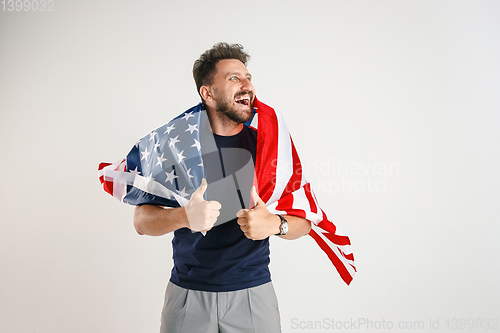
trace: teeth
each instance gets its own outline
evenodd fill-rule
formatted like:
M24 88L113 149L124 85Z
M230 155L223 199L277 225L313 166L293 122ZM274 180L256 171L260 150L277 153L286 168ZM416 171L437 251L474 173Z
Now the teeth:
M234 100L236 101L240 101L245 99L249 101L250 101L250 97L246 96L242 97L239 97Z

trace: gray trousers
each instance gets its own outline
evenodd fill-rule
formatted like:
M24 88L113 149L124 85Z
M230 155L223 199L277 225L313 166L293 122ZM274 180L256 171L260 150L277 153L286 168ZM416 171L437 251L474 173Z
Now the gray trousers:
M166 290L164 307L162 312L160 333L272 333L281 333L281 328L277 299L271 282L252 288L229 292L209 292L185 289L169 282Z

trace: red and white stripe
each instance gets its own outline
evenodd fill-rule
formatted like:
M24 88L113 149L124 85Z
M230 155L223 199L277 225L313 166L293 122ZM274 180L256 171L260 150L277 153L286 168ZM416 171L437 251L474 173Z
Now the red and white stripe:
M102 185L104 190L114 197L121 201L123 201L124 196L126 195L126 191L127 187L126 184L121 183L115 180L113 176L118 173L118 174L126 172L126 159L124 159L119 162L111 163L100 163L98 169L98 173L99 179Z
M188 203L188 199L185 198L167 188L163 185L152 178L144 177L132 172L128 172L125 158L121 162L111 163L99 163L98 174L99 178L104 190L114 197L122 202L127 193L127 187L132 186L146 193L169 199L175 199L182 207Z
M258 122L252 122L251 126L257 128L258 133L255 171L258 194L267 205L269 211L276 214L284 214L302 217L311 221L312 228L309 234L327 255L345 282L349 285L356 271L354 263L354 258L350 248L350 241L348 237L338 232L334 224L328 220L326 214L322 211L312 190L302 173L301 163L287 127L281 114L256 99L255 104L257 111Z

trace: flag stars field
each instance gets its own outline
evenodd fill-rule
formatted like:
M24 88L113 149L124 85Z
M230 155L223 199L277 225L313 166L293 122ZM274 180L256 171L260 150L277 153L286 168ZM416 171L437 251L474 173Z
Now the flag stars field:
M180 140L178 140L179 135L178 135L174 138L170 138L169 147L175 146L176 143L180 142Z
M198 152L199 150L200 152L201 146L200 142L196 139L194 139L194 144L190 146L193 147L197 148Z
M189 194L185 192L185 186L182 190L178 190L177 192L179 195L183 197L187 197L188 195Z
M183 119L187 121L189 118L193 117L195 116L191 113L193 112L186 112L182 118Z
M147 146L144 152L141 152L141 160L147 160L147 158L150 153L150 152L147 151Z
M197 124L195 125L188 124L188 129L186 129L186 132L189 131L191 135L193 132L194 131L198 131Z
M167 126L167 128L165 132L163 133L166 134L170 134L170 130L171 131L176 128L175 127L174 125L170 125L172 126Z
M183 157L184 150L179 153L177 153L178 162L181 163L182 161L185 157L184 155Z
M137 167L133 170L129 170L130 173L133 173L139 175L142 173L139 171L138 170L138 166L135 166Z
M160 165L164 164L162 163L168 159L164 158L164 155L163 152L161 156L157 156L158 161L156 165L158 166L162 166Z
M171 184L173 184L174 179L179 177L175 175L175 170L173 170L169 173L170 172L165 172L167 176L167 180L166 178L165 182L170 181Z

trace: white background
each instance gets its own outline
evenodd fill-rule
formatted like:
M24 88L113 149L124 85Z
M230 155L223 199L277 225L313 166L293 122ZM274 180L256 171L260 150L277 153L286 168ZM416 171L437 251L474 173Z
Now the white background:
M404 325L407 331L452 331L454 320L474 318L474 329L496 318L499 331L500 227L500 117L499 113L500 1L99 1L55 1L53 12L8 11L8 3L0 12L0 208L0 333L158 332L164 291L172 265L171 236L151 237L137 235L132 225L133 207L122 204L103 192L97 177L97 163L120 161L138 139L198 102L191 71L195 58L218 41L241 43L253 57L248 66L260 99L284 114L311 183L325 212L351 240L359 272L350 286L346 286L310 236L296 241L272 239L271 271L280 304L283 332L326 332L328 321L372 321L373 329L361 325L361 331L383 331L381 324Z

